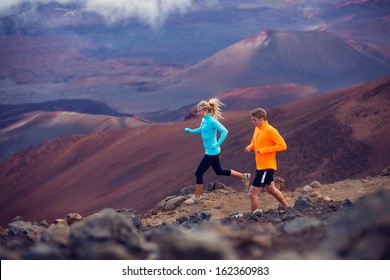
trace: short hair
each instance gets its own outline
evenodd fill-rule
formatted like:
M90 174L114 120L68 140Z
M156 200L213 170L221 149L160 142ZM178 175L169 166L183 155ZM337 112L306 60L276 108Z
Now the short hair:
M250 114L252 118L253 117L260 119L260 118L264 118L264 120L267 120L267 112L262 108L257 108L253 110L248 114Z

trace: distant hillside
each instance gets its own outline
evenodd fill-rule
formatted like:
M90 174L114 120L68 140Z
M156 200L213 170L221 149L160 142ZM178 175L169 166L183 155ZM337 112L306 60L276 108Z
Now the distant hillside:
M147 211L160 200L186 186L194 184L194 171L204 152L199 135L189 135L182 132L183 127L199 127L200 119L192 119L187 121L111 131L82 136L68 136L34 147L0 163L0 211L2 220L8 220L17 215L30 219L55 218L70 212L78 212L84 216L104 207L121 208L132 208L139 211ZM278 175L286 180L286 190L291 190L317 180L324 184L339 180L361 178L374 174L389 165L390 147L388 140L390 133L390 77L384 79L283 105L269 110L269 122L280 131L287 143L288 150L278 154ZM252 137L253 128L247 111L225 112L223 123L230 132L223 144L221 158L224 167L251 173L255 171L254 155L243 152ZM241 188L241 182L235 178L219 177L218 180L235 188ZM211 169L206 174L204 183L217 180Z
M313 87L296 84L280 84L276 85L272 85L252 88L237 88L220 93L216 95L224 104L224 110L250 110L254 105L266 108L270 108L285 104L294 101L312 96L319 95L320 93L318 89ZM138 115L150 120L158 122L177 121L187 119L192 117L196 117L196 105L199 101L190 105L181 107L177 109L157 111L157 112L140 113Z
M217 95L225 105L224 110L249 110L256 106L266 108L270 108L278 106L301 99L317 95L320 93L317 88L295 84L281 84L277 85L271 85L262 87L250 88L239 88L230 90Z
M103 102L83 99L65 99L38 103L12 104L4 104L0 105L0 161L30 146L43 143L65 135L82 134L87 134L115 129L141 126L150 124L150 122L130 114L123 114L116 111Z
M0 130L0 160L3 160L33 145L41 144L47 141L52 140L67 135L82 135L117 129L143 126L150 125L152 122L136 117L119 117L101 114L95 115L63 111L49 112L36 111L34 112L26 113L18 116L19 120ZM95 112L102 112L102 110L95 110ZM63 109L58 106L57 109Z
M357 42L365 42L367 52L376 52L376 55L381 54L386 57L383 59L389 59L390 55L390 40L386 39L390 37L390 22L388 19L390 8L390 2L386 0L374 0L372 1L346 1L337 5L333 5L327 9L322 11L317 15L323 20L324 24L323 28L329 32L348 38L351 43L353 44Z
M196 105L197 103L181 107L177 109L169 110L164 110L153 112L149 112L141 113L137 114L141 117L145 117L143 118L156 122L170 122L181 121L185 119L190 115L194 118L193 112L196 111Z
M14 122L22 118L23 114L36 111L43 111L47 112L62 111L74 112L88 114L97 114L113 116L120 117L131 117L134 115L128 114L123 114L116 111L106 104L107 103L92 100L82 99L61 99L59 100L35 103L13 104L0 104L0 129L5 127Z

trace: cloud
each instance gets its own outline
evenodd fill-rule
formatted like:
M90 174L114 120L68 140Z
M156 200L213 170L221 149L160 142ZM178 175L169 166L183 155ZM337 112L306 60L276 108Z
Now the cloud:
M0 0L0 13L2 14L9 10L15 10L21 3L28 3L33 5L57 2L63 4L77 3L77 5L88 11L97 13L103 17L110 24L118 22L122 20L136 18L141 22L155 28L162 26L171 14L179 14L183 15L194 9L207 8L214 6L218 4L218 0L135 0L59 0L32 0L28 1L22 0Z
M99 0L91 0L86 2L86 10L93 11L101 15L110 23L114 23L123 19L132 18L137 18L142 22L154 27L161 26L167 19L171 13L177 13L184 14L191 8L192 0L147 0L142 1L136 0L132 1L120 0L113 1Z

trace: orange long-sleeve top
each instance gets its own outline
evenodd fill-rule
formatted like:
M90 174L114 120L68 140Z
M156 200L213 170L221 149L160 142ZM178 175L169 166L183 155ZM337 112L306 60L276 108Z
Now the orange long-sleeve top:
M256 164L256 170L272 169L277 170L276 152L282 151L287 149L287 146L284 140L276 129L273 127L266 121L261 126L255 127L253 136L251 142L247 147L248 150L254 150L255 154Z

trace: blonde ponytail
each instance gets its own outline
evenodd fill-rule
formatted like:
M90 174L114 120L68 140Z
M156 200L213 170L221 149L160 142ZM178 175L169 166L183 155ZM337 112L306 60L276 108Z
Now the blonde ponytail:
M211 107L211 113L214 118L218 120L219 118L223 119L222 114L221 106L225 105L217 98L213 98L208 101Z
M201 109L207 110L207 112L211 114L215 119L223 119L222 114L221 108L220 107L224 105L218 98L213 98L208 101L206 101L204 100L198 103L197 107Z

